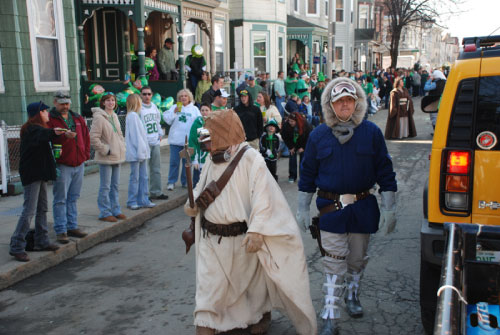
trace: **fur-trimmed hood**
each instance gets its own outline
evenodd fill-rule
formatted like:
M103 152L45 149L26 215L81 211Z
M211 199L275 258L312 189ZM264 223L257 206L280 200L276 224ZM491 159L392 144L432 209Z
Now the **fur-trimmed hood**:
M330 100L331 91L334 86L341 82L349 82L355 87L358 98L356 102L355 109L351 119L357 127L363 120L365 115L367 106L366 101L366 95L362 87L354 81L348 78L341 77L333 80L326 86L322 94L321 99L322 109L325 122L327 126L332 127L339 123L339 121L334 112Z

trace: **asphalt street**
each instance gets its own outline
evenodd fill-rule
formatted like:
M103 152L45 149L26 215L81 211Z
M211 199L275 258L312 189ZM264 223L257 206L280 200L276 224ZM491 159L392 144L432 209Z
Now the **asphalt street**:
M195 286L195 262L193 250L186 256L180 234L190 223L180 207L148 222L143 226L97 246L74 258L0 292L0 334L164 334L175 335L194 334L193 317ZM395 232L387 236L377 234L372 237L369 252L370 259L361 283L360 298L366 314L360 319L351 319L343 312L341 323L342 334L423 334L419 308L419 234L422 215L422 189L427 177L432 129L427 115L420 112L416 101L416 121L418 136L412 139L386 142L397 173L398 189L397 202L398 224ZM323 296L321 290L323 279L321 259L316 243L307 232L303 236L310 275L311 293L316 310L320 312ZM286 182L288 162L283 158L279 163L280 185L294 212L296 207L297 185ZM290 321L277 312L273 312L273 322L268 334L277 335L296 334ZM382 110L370 119L384 129L387 110Z

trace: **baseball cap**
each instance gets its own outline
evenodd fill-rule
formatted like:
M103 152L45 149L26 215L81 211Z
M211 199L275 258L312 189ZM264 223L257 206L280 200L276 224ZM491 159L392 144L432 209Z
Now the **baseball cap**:
M248 96L249 94L250 93L246 90L241 90L239 94L241 96Z
M174 41L170 38L166 38L168 39L165 39L164 43L170 43L174 44Z
M349 96L355 100L359 99L357 98L357 92L355 87L351 82L341 81L332 88L330 95L330 100L332 103L336 101L345 96Z
M71 97L69 92L63 91L57 91L56 93L55 91L54 97L57 103L63 104L67 103L71 103Z
M228 98L230 96L226 90L222 88L221 90L220 88L221 96L224 98Z
M248 80L251 80L249 81L254 80L255 80L254 76L250 75L248 78Z
M30 103L27 107L27 112L30 118L35 116L40 112L49 109L50 107L45 104L41 101L37 102Z

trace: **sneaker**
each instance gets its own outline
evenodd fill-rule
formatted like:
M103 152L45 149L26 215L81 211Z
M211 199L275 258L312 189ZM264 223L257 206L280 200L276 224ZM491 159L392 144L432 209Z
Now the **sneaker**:
M148 204L143 206L143 207L148 208L153 208L157 205L156 204L151 202Z
M142 207L141 206L135 205L131 205L126 207L129 209L134 210L138 210Z
M114 216L106 216L108 217L103 217L99 218L100 221L109 222L116 222L119 220Z
M174 184L168 184L167 186L167 190L171 191L174 190Z
M70 241L66 233L61 233L63 234L57 234L57 242L58 242L62 244L66 244L70 242Z
M123 220L127 218L124 214L121 213L115 216L117 219Z
M13 253L9 252L10 255L14 257L17 261L22 262L26 262L30 261L30 260L26 252L17 253Z
M296 181L294 179L290 178L289 178L288 182L291 184L292 184Z
M159 200L166 200L168 199L168 195L162 194L158 195L160 196L150 196L150 199Z
M88 235L88 234L79 229L72 229L67 231L67 235L73 237L82 238Z

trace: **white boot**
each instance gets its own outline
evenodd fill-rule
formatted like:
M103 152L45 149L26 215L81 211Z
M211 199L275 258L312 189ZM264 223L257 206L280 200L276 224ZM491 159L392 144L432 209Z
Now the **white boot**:
M354 318L359 318L363 316L363 310L358 297L359 287L360 277L361 279L361 273L347 273L346 278L346 291L345 298L346 308L349 315Z
M325 304L323 309L321 313L321 317L323 320L323 324L319 335L339 335L339 329L337 321L340 317L340 312L339 308L340 300L343 294L344 290L344 280L343 276L334 275L326 274L326 281L323 286L325 293Z

